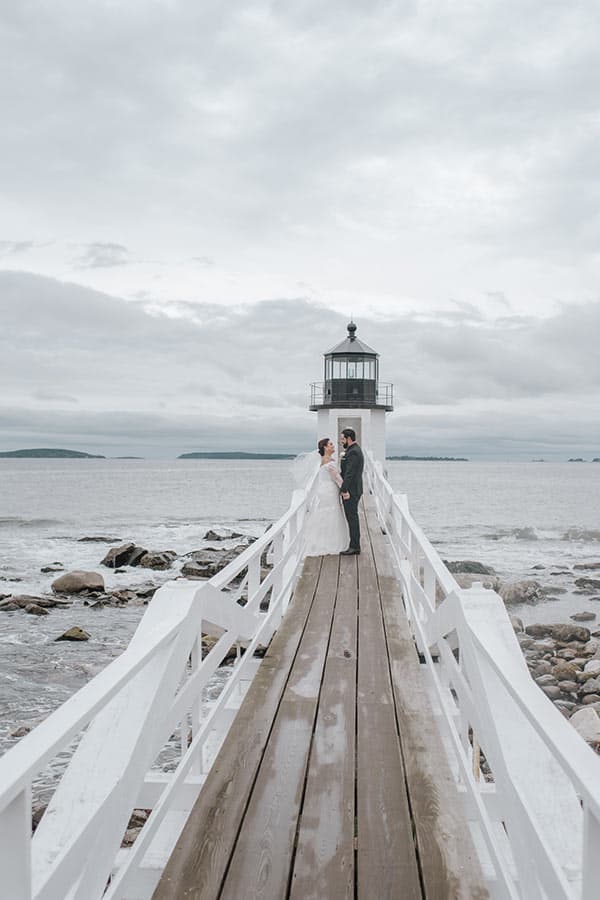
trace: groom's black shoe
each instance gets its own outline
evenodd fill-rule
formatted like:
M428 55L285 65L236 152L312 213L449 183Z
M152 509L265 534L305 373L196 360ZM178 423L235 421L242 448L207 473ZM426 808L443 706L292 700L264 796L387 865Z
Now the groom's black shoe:
M357 555L361 553L360 549L349 547L349 548L343 551L341 551L340 555Z

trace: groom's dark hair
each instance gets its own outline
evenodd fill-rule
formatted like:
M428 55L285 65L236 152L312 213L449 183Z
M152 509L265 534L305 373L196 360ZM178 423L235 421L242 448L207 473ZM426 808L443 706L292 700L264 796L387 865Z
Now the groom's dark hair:
M356 434L354 429L350 428L346 428L342 430L342 434L346 437L351 439L353 442L356 441Z

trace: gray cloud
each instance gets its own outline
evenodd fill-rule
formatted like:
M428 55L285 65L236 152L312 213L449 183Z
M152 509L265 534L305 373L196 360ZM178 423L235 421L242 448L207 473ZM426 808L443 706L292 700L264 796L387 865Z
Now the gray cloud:
M311 446L316 418L308 410L308 383L322 378L322 354L345 335L345 317L300 298L273 300L234 308L181 301L170 308L157 308L145 300L129 302L78 286L26 273L0 272L0 367L4 409L1 419L0 442L8 449L30 442L85 445L100 450L170 456L188 449L243 447L263 450L271 446L290 451ZM597 408L600 380L597 336L600 332L600 302L565 306L551 317L506 317L497 321L484 321L478 311L465 303L448 313L413 313L359 320L359 334L381 354L381 379L395 383L396 412L389 418L390 447L400 452L518 455L537 447L539 453L600 452L600 426L591 411Z
M226 248L233 258L249 253L257 267L280 267L291 278L351 291L421 297L431 303L444 292L462 288L547 304L563 297L570 300L597 283L599 173L597 95L600 65L596 44L600 14L592 3L497 0L478 6L463 0L447 5L406 2L251 2L129 4L126 16L114 5L86 2L50 5L34 1L3 5L4 38L0 38L0 101L4 109L2 154L11 178L5 189L6 201L67 235L93 226L111 235L117 221L128 244L130 233L151 246L197 247L200 234L209 260Z
M124 246L117 243L111 243L95 242L87 245L83 251L76 259L76 266L83 269L90 268L109 268L126 264L130 261L129 250Z
M34 241L0 241L0 258L5 257L9 257L25 253L36 245Z

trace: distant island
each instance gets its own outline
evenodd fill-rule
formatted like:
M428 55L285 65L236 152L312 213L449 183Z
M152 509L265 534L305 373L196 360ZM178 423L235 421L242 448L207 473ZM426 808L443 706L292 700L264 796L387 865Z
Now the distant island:
M429 456L415 456L405 455L395 456L386 456L387 460L400 461L470 461L466 458Z
M295 458L295 454L283 454L257 453L234 451L232 452L193 452L179 455L178 459L208 459L231 460L290 460Z
M0 458L77 458L106 459L104 456L90 454L83 452L66 449L42 448L35 448L31 449L24 449L13 451L0 452Z

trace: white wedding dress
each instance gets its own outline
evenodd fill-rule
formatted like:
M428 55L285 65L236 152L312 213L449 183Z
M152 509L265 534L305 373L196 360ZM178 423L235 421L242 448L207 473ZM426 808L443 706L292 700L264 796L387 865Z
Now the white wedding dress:
M318 474L318 483L317 494L306 525L307 536L305 556L317 556L338 554L349 546L349 532L346 518L342 507L339 488L343 482L334 461L321 465Z

